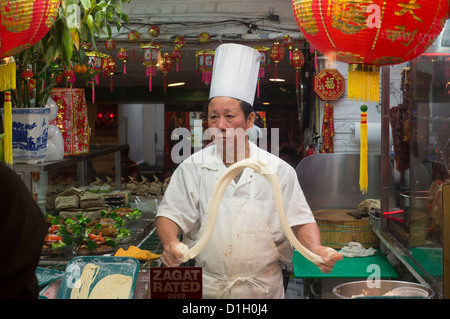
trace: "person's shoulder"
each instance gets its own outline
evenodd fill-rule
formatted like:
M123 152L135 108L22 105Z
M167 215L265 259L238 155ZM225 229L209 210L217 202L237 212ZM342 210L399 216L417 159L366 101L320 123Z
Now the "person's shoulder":
M278 168L287 169L292 168L292 166L278 156L264 149L259 147L255 144L253 144L254 153L254 157L255 157L260 160L267 163L269 165Z

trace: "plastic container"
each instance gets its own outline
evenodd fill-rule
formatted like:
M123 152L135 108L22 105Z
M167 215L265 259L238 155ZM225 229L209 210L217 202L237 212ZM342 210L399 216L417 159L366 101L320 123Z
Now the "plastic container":
M136 281L138 276L140 263L137 259L130 257L98 256L80 256L72 259L68 264L59 290L58 299L70 299L71 292L74 285L81 276L82 271L86 265L92 263L99 266L98 273L90 287L90 292L100 280L109 275L116 274L120 274L132 277L132 284L128 298L132 300Z

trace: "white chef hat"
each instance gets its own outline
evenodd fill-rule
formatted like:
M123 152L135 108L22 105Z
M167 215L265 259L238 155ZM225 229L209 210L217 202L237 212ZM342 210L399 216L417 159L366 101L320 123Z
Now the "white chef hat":
M238 44L229 44L221 44L215 51L209 99L220 96L232 97L249 103L253 105L255 95L260 64L260 53L256 50L250 47Z

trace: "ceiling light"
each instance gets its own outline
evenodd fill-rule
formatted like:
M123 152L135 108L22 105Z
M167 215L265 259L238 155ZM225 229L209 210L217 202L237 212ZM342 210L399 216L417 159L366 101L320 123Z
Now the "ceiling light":
M276 82L285 82L285 79L277 78L272 78L270 79L269 80L269 81Z
M262 102L263 105L270 105L270 102Z
M171 83L166 86L170 87L173 87L185 85L185 82L174 82L176 83Z

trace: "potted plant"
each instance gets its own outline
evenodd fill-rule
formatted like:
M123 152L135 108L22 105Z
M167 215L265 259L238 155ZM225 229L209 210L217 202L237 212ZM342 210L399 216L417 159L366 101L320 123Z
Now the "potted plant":
M49 101L51 90L57 84L57 80L63 76L67 82L74 72L71 70L73 61L78 63L87 59L83 43L88 43L96 50L96 39L103 35L110 38L112 33L112 27L121 28L123 23L128 23L128 16L122 12L122 5L131 0L61 0L59 6L55 8L57 14L52 26L42 39L32 46L14 55L15 62L17 66L16 77L16 88L11 91L12 119L12 142L14 162L20 162L35 163L45 158L45 147L47 139L47 130L49 111L46 107ZM28 119L21 124L14 114L24 114L28 112L44 117L40 119ZM38 158L29 160L25 158L24 151L30 151L31 155ZM34 136L26 129L39 130L38 135Z

